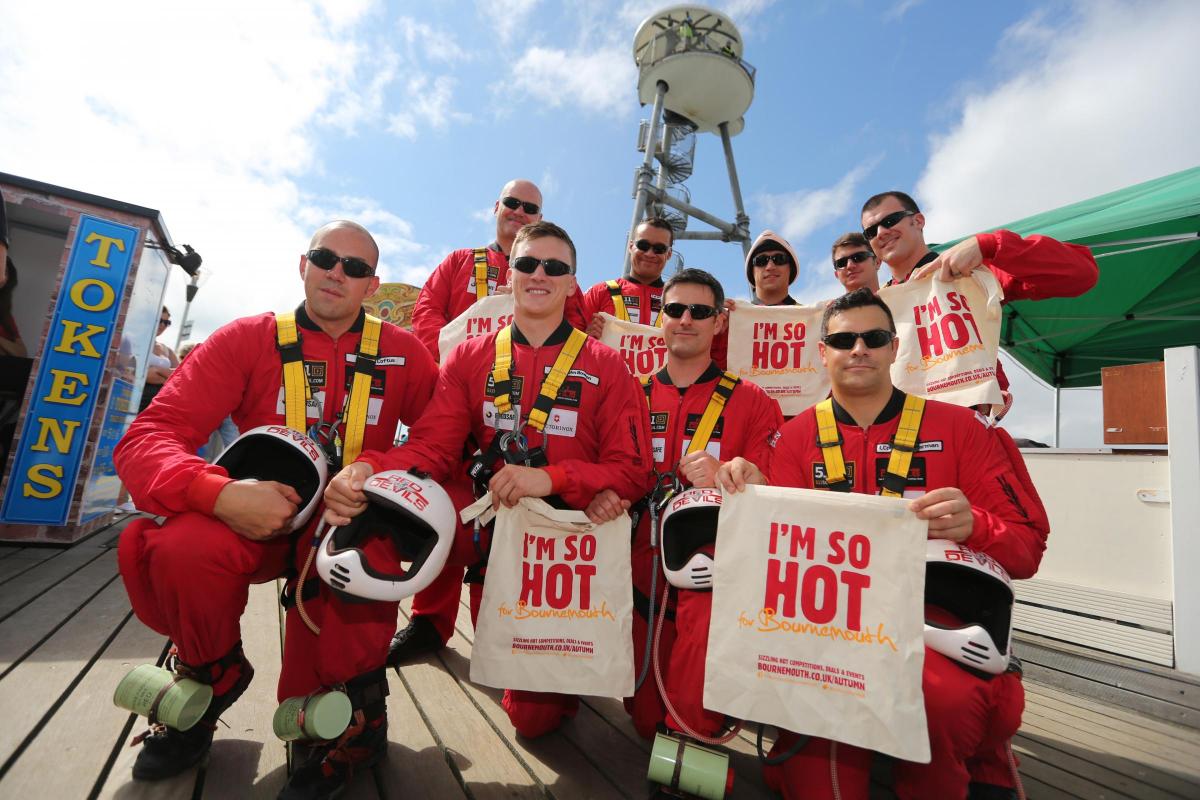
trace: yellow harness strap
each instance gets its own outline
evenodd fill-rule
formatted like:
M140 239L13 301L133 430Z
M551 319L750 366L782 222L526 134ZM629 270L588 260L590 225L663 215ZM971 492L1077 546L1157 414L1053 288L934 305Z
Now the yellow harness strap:
M918 435L926 400L910 393L905 400L897 430L891 446L891 451L882 484L881 495L891 497L902 497ZM832 406L832 398L826 398L815 407L818 429L818 444L822 451L827 483L830 490L848 492L853 489L853 484L847 479L845 465L841 449L841 440Z
M714 389L687 450L687 455L706 449L717 422L723 412L724 408L736 385L740 382L739 378L729 372L725 372Z
M573 328L571 333L542 384L538 395L528 416L528 423L539 432L543 430L559 391L588 338L586 334ZM511 374L512 352L511 335L512 325L503 329L497 336L495 365L492 374L495 395L493 400L498 413L502 414L511 409Z
M489 292L488 273L487 248L475 248L474 254L475 291L477 300L487 297Z
M607 280L606 285L614 306L614 314L618 319L628 322L630 318L624 300L619 282L616 280Z
M355 364L348 409L346 416L346 431L343 460L347 464L353 463L361 452L365 433L372 381L378 355L381 330L381 320L373 315L366 314Z
M285 395L285 425L293 430L303 433L307 430L307 405L311 392L304 370L303 357L294 312L288 312L276 315L277 346L281 355Z

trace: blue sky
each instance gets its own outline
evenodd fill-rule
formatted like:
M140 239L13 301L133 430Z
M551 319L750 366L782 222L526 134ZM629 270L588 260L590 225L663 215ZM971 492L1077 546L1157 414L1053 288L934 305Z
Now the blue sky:
M507 178L528 177L543 186L547 218L566 226L579 245L581 285L617 275L630 219L639 109L631 39L639 21L661 3L512 0L493 2L213 2L199 6L128 0L109 5L67 4L76 24L51 25L41 4L13 5L0 35L0 170L160 209L176 241L194 244L212 272L193 307L196 339L235 316L293 306L301 295L295 264L310 231L331 217L348 216L367 224L382 242L384 279L420 283L448 250L490 241L490 206ZM930 240L955 237L1200 163L1200 113L1195 102L1200 53L1190 38L1200 25L1200 5L1184 0L972 3L932 0L836 3L734 0L714 4L732 16L745 36L744 58L757 68L756 95L734 149L753 233L769 226L792 240L802 260L795 296L812 302L835 294L827 244L857 224L861 201L880 189L907 188L927 211ZM699 136L695 174L686 182L695 204L728 219L734 215L718 138ZM713 270L734 295L745 293L740 248L694 241L677 247L688 263ZM1018 404L1009 426L1017 433L1048 441L1051 394L1017 377ZM1099 444L1098 393L1083 391L1069 401L1064 444ZM180 273L168 288L167 303L180 315L184 282Z

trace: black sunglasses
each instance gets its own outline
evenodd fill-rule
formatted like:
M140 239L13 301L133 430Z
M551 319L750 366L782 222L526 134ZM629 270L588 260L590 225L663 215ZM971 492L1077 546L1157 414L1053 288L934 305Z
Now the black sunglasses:
M500 202L507 208L511 210L515 210L519 207L523 209L526 214L531 215L537 215L540 210L540 206L535 203L520 200L511 196L507 196L502 198Z
M881 226L886 229L891 229L904 218L915 215L917 212L909 210L904 210L895 212L884 217L876 223L863 229L863 237L869 241L873 240L878 235L878 230Z
M170 326L172 322L170 318L160 318L159 324L166 327Z
M863 332L839 332L828 334L823 338L824 343L828 346L838 350L851 350L855 347L857 339L861 338L868 348L875 349L883 347L891 342L896 338L896 334L888 330L878 329L873 329Z
M721 310L713 306L702 304L686 304L685 303L667 303L662 308L662 312L671 319L678 319L682 318L685 312L690 312L693 319L697 321L707 319L717 315Z
M861 263L873 257L873 253L869 251L859 251L849 255L835 259L833 263L835 271L840 271L846 267L849 262Z
M320 269L328 271L333 269L339 262L343 264L343 273L350 278L363 278L373 276L375 271L373 267L364 260L354 257L341 257L329 249L319 248L308 251L307 256L309 262Z
M764 267L769 263L773 263L778 266L790 265L791 259L787 254L778 252L769 254L765 253L755 256L752 262L754 267Z
M557 259L541 259L531 256L521 256L512 260L511 267L524 274L533 274L540 264L548 277L559 277L573 273L573 269L569 264Z
M653 251L654 255L663 255L671 248L661 243L652 243L647 240L639 239L633 245L641 252Z

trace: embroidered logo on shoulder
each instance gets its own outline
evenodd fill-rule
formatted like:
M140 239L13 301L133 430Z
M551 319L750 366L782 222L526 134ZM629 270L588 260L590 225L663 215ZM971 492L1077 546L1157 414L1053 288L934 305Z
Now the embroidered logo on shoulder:
M770 448L774 448L781 437L781 432L778 430L774 430L768 437L768 445Z

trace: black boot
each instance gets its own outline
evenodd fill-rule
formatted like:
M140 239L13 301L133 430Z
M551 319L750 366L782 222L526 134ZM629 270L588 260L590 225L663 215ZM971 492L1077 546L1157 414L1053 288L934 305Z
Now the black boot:
M407 626L396 634L391 641L386 661L387 665L397 668L402 665L417 659L424 655L441 649L445 644L435 626L428 618L422 615L414 615Z
M221 695L215 695L203 717L187 731L180 731L152 721L151 728L134 739L133 744L143 745L132 768L133 779L151 781L160 780L179 774L201 761L210 749L218 718L244 693L254 675L253 667L244 656L240 641L229 653L216 661L194 667L185 664L171 654L167 666L179 675L210 685L219 682L226 670L236 667L240 670L238 677L230 688Z
M306 760L295 765L288 782L278 796L278 800L325 800L342 796L356 772L371 768L386 756L387 737L386 697L389 692L384 667L353 679L345 685L354 713L350 726L338 740L312 747Z

